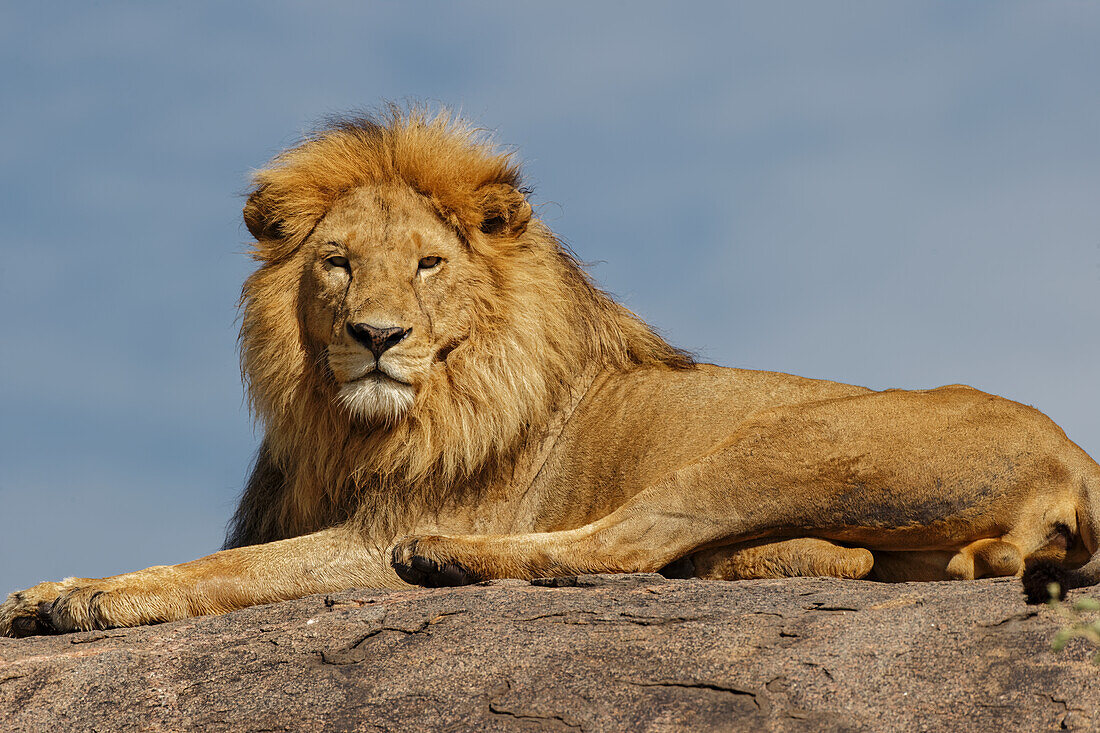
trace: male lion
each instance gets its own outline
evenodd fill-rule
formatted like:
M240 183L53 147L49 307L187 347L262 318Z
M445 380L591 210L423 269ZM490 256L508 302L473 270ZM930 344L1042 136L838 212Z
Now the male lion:
M257 173L244 212L260 267L243 285L242 366L253 408L267 431L223 551L195 561L101 579L71 578L12 594L0 608L0 634L20 635L146 624L356 587L447 586L489 579L660 570L714 580L819 575L892 581L1012 576L1034 566L1037 588L1057 569L1066 586L1095 582L1099 560L1080 569L1100 543L1100 467L1047 418L1032 408L959 385L924 391L875 391L839 383L695 363L596 287L530 207L515 162L449 116L391 110L385 116L341 121L307 138Z

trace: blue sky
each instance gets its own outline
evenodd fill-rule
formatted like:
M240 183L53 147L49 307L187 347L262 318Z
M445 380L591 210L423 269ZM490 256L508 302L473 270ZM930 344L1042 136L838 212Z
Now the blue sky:
M191 558L217 549L257 441L242 400L235 348L237 295L250 266L240 212L249 173L325 115L399 99L454 105L524 157L540 215L573 246L600 282L677 343L716 363L791 372L884 388L964 382L1040 407L1094 456L1100 456L1100 83L1100 5L1089 2L985 2L577 3L131 3L7 4L0 12L0 216L0 556L0 592L67 575L97 576Z

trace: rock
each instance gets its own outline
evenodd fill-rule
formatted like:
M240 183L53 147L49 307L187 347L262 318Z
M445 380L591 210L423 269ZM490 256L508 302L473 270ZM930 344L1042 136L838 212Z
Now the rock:
M156 626L0 641L0 729L22 731L231 730L235 731L372 730L722 731L793 730L993 730L1096 729L1100 724L1100 670L1090 662L1095 650L1079 639L1056 655L1049 642L1064 620L1051 608L1025 606L1017 580L1003 579L953 583L884 584L830 579L797 579L730 583L666 579L658 575L590 576L548 585L503 580L463 588L344 592Z

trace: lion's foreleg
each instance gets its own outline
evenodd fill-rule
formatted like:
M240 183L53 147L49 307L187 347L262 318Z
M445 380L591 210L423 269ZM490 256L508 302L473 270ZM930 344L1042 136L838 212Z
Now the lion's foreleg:
M709 492L699 490L708 467L697 463L677 472L664 481L645 490L603 518L576 529L553 532L504 535L423 536L407 538L397 543L392 552L392 564L402 580L423 585L458 585L493 578L538 578L593 573L653 572L696 549L727 538L745 535L754 527L726 500L724 511L714 511L717 504Z
M355 587L381 587L401 584L389 568L384 551L363 542L356 533L340 528L286 540L227 550L180 565L156 567L101 579L70 578L58 583L45 583L11 595L0 607L0 636L17 636L149 624L201 615L222 613L244 607Z

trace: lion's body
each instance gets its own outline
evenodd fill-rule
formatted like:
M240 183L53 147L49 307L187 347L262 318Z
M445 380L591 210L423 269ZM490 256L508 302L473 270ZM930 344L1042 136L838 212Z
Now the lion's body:
M697 364L596 288L531 209L511 160L448 119L396 112L383 122L365 119L337 125L307 140L259 172L245 212L260 266L244 285L241 363L265 439L223 552L185 564L98 580L69 579L14 594L0 609L0 634L129 625L178 618L350 587L455 584L483 578L656 570L723 579L811 574L905 580L1017 575L1038 558L1074 568L1090 559L1100 539L1100 468L1039 411L965 387L879 392L832 382Z
M650 367L600 373L580 373L558 409L538 429L528 432L513 454L451 485L450 508L436 517L437 498L402 492L398 508L378 502L385 496L366 497L370 511L363 511L361 495L353 508L327 502L307 514L317 518L308 526L278 526L273 508L280 506L268 493L285 487L285 480L264 456L254 472L255 509L249 499L228 545L242 547L330 527L359 508L368 530L378 526L383 543L430 528L448 532L493 534L571 529L608 513L652 483L720 446L745 418L769 408L869 392L865 388L777 373L731 369L704 364L686 368ZM272 514L267 522L255 520Z
M656 367L596 376L558 434L554 427L519 460L526 468L514 480L493 482L478 502L455 506L440 517L428 515L398 535L466 535L467 547L441 546L440 557L470 570L475 577L529 577L583 572L654 571L679 558L693 559L687 574L728 579L804 574L826 574L894 580L960 579L1022 573L1024 558L1041 556L1080 565L1095 548L1080 541L1077 521L1093 512L1086 483L1096 484L1095 464L1051 422L1033 409L959 385L921 392L873 392L859 387L780 374L701 366L687 371ZM577 531L621 512L624 522L644 507L645 516L630 527L608 528L600 545L617 544L628 557L586 546L578 534L532 565L530 545L567 530ZM779 544L798 537L832 541L799 546L799 562L788 560L776 571L766 550L784 551ZM837 573L790 572L795 569L828 566L838 551L836 544L869 549L876 557L872 569L864 555L846 553ZM990 552L978 552L993 540L1011 545L1013 557L990 562ZM491 546L484 537L503 537L509 546Z

